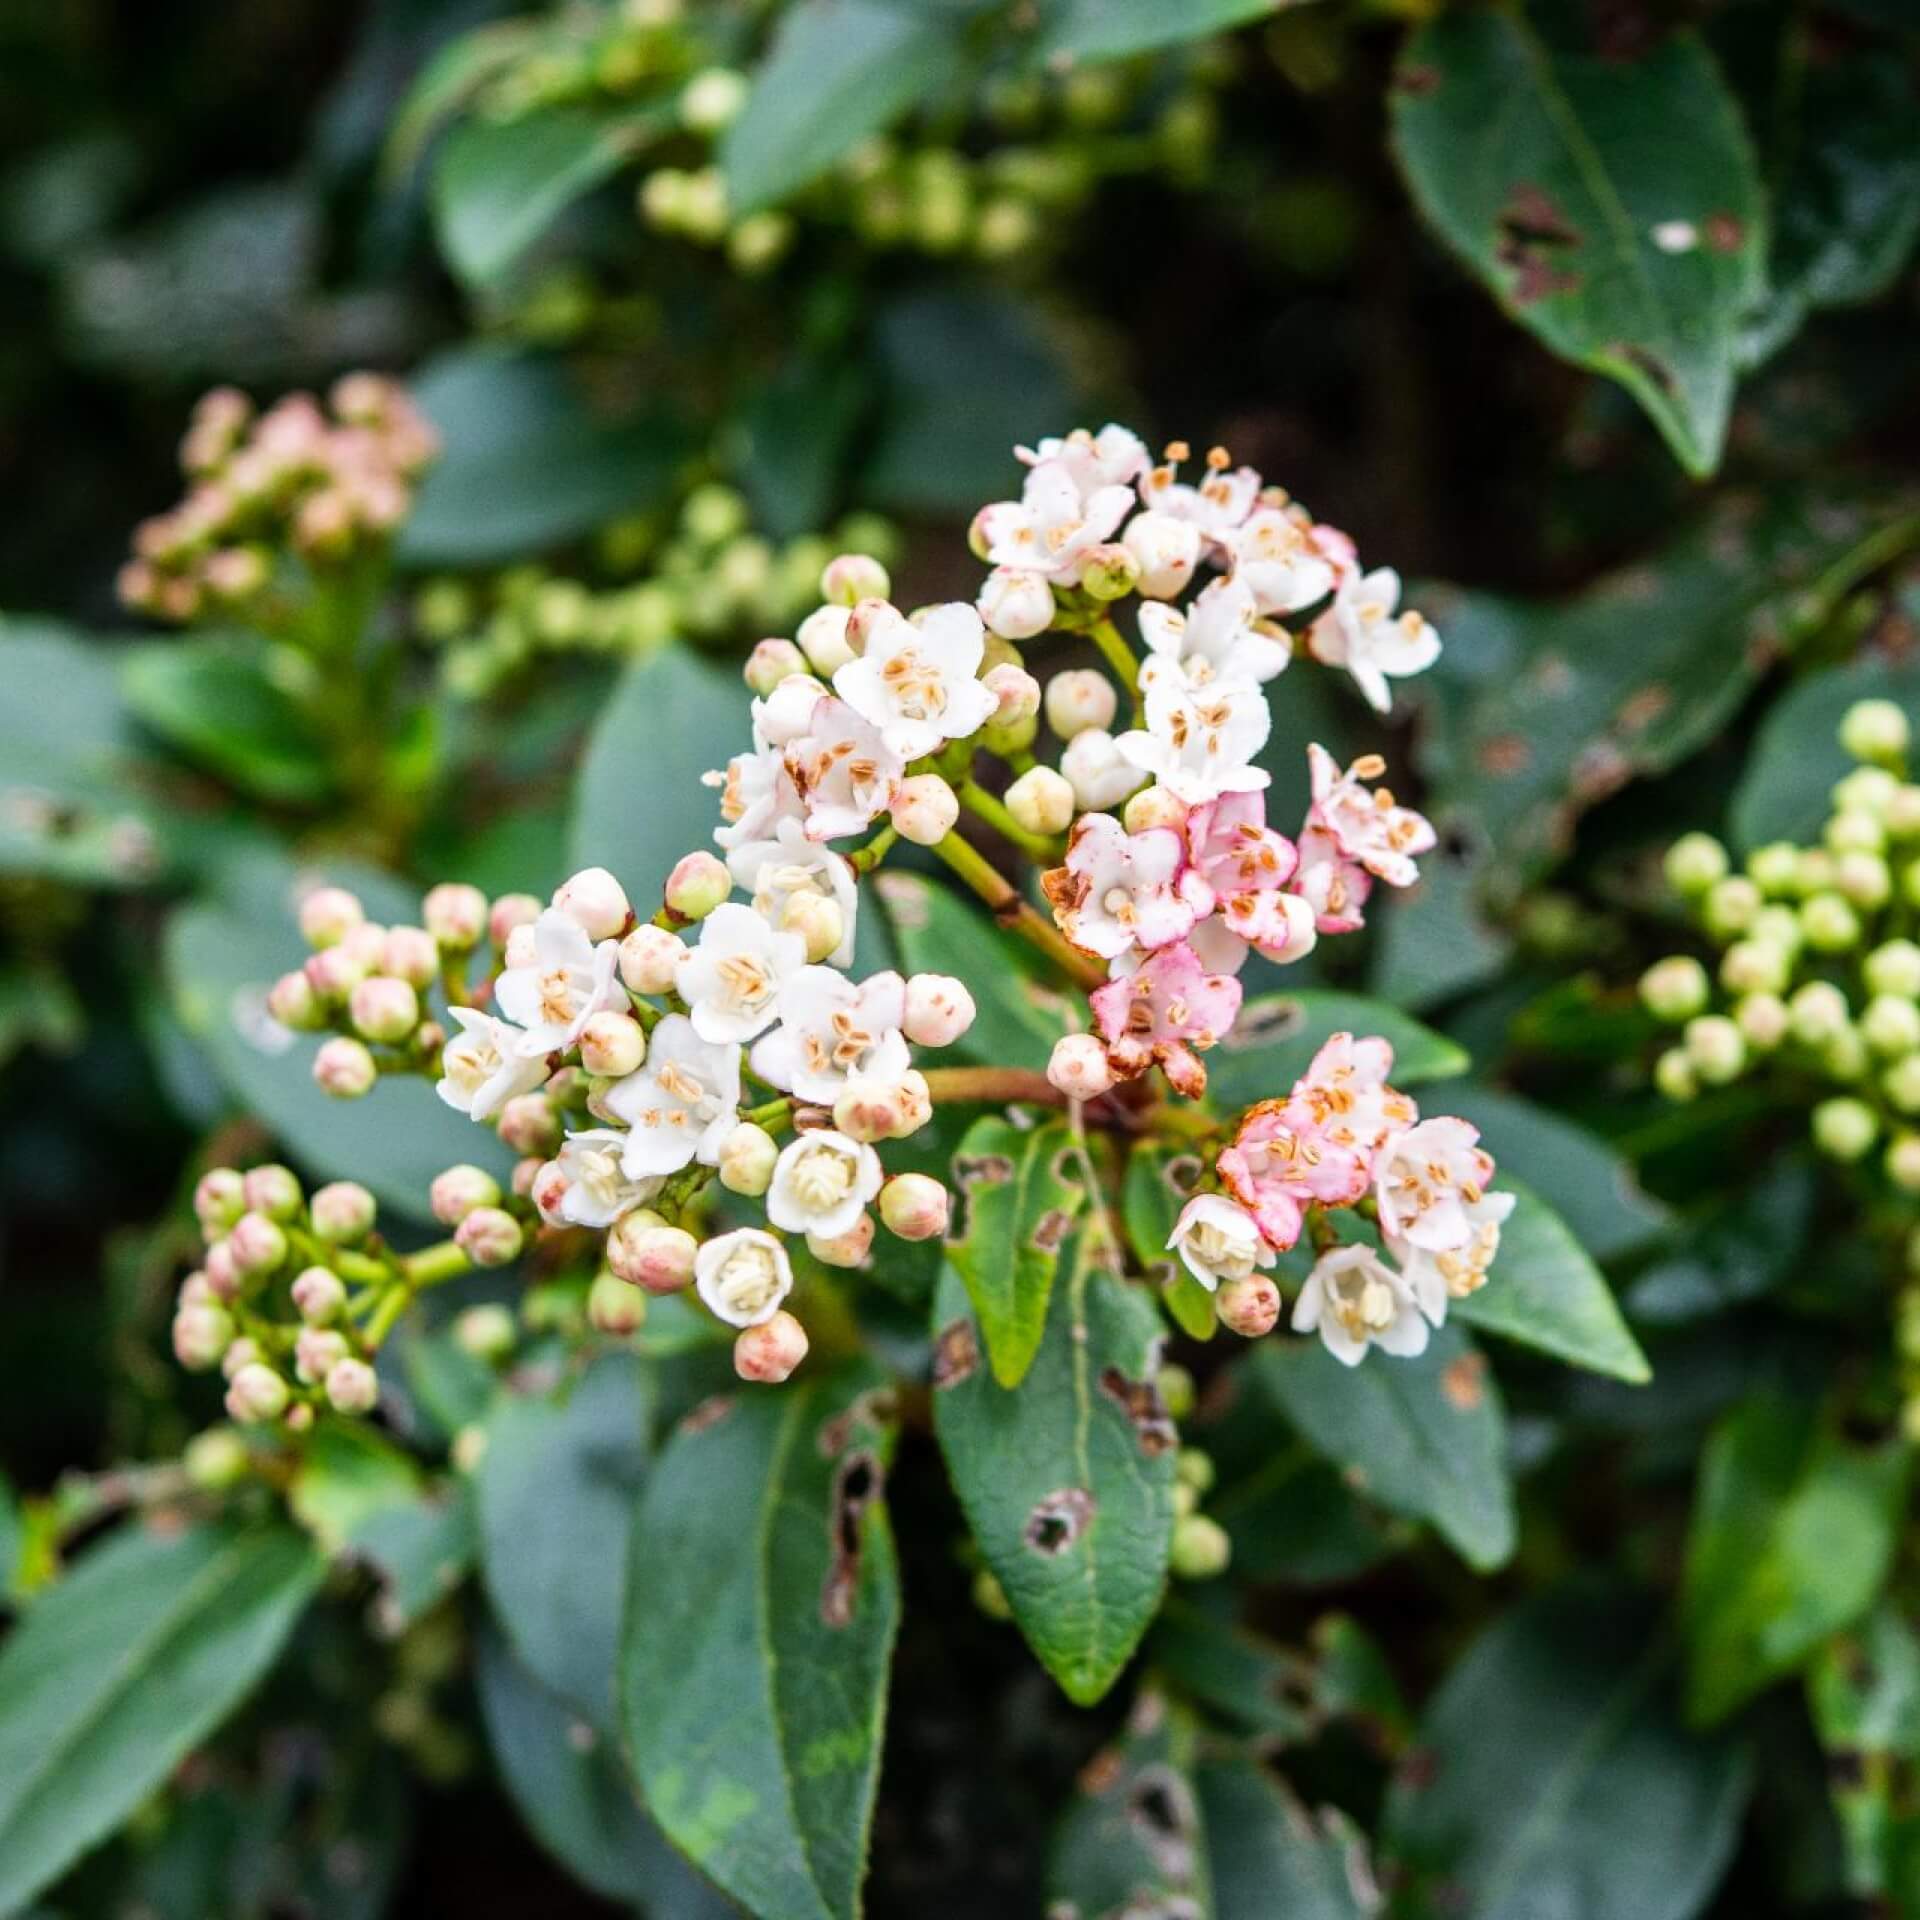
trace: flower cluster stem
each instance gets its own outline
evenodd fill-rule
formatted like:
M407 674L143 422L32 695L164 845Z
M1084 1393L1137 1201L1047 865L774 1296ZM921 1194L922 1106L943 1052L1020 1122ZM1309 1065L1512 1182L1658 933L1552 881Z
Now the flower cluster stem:
M1074 983L1089 991L1106 983L1106 971L1097 961L1082 954L1063 938L978 851L956 833L950 833L932 849L984 902L998 921L1050 958Z
M1038 861L1051 865L1062 857L1062 845L1057 839L1028 830L1018 822L1000 799L969 776L957 788L958 796L964 805L998 833Z

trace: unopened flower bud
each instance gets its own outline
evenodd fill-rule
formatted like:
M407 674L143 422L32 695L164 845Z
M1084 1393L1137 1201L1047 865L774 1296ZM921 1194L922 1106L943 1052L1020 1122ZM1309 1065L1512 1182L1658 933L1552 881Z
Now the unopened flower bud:
M352 928L364 922L366 912L357 896L343 888L327 886L314 889L301 900L297 914L300 931L307 944L317 950L335 945Z
M285 1261L288 1251L287 1238L280 1225L263 1213L248 1211L236 1222L227 1239L227 1248L239 1272L245 1277L253 1277L273 1271Z
M1920 1192L1920 1133L1905 1132L1896 1136L1888 1147L1885 1158L1885 1170L1894 1185L1908 1192Z
M326 1013L322 997L302 968L282 975L268 991L267 1009L272 1018L293 1031L315 1031L326 1024Z
M1189 1513L1175 1524L1169 1554L1169 1569L1176 1578L1191 1580L1212 1578L1224 1573L1231 1559L1231 1541L1224 1529L1215 1521L1201 1514Z
M216 1493L229 1490L246 1477L251 1458L243 1440L227 1426L217 1426L194 1435L182 1452L182 1467L190 1484L201 1492Z
M781 930L799 934L804 941L808 963L825 963L840 947L845 937L847 919L837 899L809 888L790 894L782 909L779 922Z
M1060 771L1070 783L1080 809L1101 811L1120 803L1146 783L1146 775L1121 754L1112 736L1102 729L1088 728L1069 741L1061 758Z
M1823 841L1828 851L1837 856L1852 852L1880 852L1886 844L1886 832L1882 821L1876 814L1856 809L1842 811L1828 820L1823 831Z
M259 1362L262 1357L257 1342L250 1337L242 1336L231 1341L219 1364L223 1375L230 1383L246 1366Z
M203 1277L210 1293L217 1300L230 1301L238 1297L241 1290L242 1275L227 1240L223 1239L207 1248L204 1258Z
M1213 1297L1220 1322L1245 1338L1259 1338L1272 1331L1279 1318L1281 1303L1279 1291L1271 1278L1261 1273L1224 1279Z
M1831 788L1830 797L1835 813L1865 813L1883 821L1903 783L1893 773L1880 766L1858 766Z
M1859 1099L1842 1096L1823 1101L1814 1108L1812 1116L1812 1134L1816 1147L1826 1156L1845 1162L1857 1161L1870 1150L1878 1134L1879 1122L1872 1109Z
M1808 945L1816 951L1830 953L1846 951L1858 942L1861 932L1859 919L1850 903L1839 894L1822 892L1805 901L1800 910L1800 923Z
M1842 749L1855 759L1892 766L1900 762L1910 744L1910 727L1905 711L1894 702L1886 699L1866 699L1855 702L1844 715L1838 732Z
M673 1293L687 1286L693 1278L698 1245L691 1233L665 1223L659 1215L643 1209L624 1215L610 1231L606 1245L607 1263L621 1280L655 1294Z
M1862 1038L1871 1051L1891 1060L1920 1049L1920 1007L1911 999L1901 995L1879 994L1873 997L1862 1012L1859 1029Z
M1164 600L1175 598L1191 580L1201 552L1200 530L1193 523L1153 509L1135 513L1122 534L1123 543L1134 558L1139 571L1138 590L1148 598Z
M419 1002L414 988L402 979L376 974L357 984L352 990L349 1000L349 1016L357 1031L367 1040L388 1044L398 1044L413 1032L419 1021Z
M353 988L372 970L342 943L309 956L302 969L316 1000L323 1008L337 1006L345 1001Z
M374 1368L362 1359L347 1357L336 1362L325 1375L324 1390L329 1403L335 1412L349 1417L370 1412L379 1400L379 1383Z
M907 981L903 1031L912 1044L933 1048L946 1047L961 1038L971 1027L977 1014L974 999L964 983L955 977L935 974L915 974Z
M1107 542L1093 547L1086 552L1082 561L1080 585L1094 599L1105 602L1117 600L1134 591L1140 579L1140 563L1125 545L1117 542Z
M329 1244L344 1246L356 1244L371 1231L376 1219L376 1203L372 1194L363 1186L353 1182L335 1182L322 1187L313 1194L309 1207L309 1218L314 1235Z
M906 1137L924 1122L918 1117L925 1100L925 1078L910 1072L900 1082L854 1077L836 1099L833 1110L835 1129L864 1144ZM917 1091L910 1083L918 1081Z
M1789 1004L1794 1037L1807 1047L1820 1048L1847 1029L1851 1015L1846 997L1837 986L1825 981L1814 981L1801 986L1791 997Z
M1797 889L1798 850L1787 842L1776 842L1760 847L1746 858L1746 873L1766 895L1781 897L1792 895Z
M1028 832L1050 836L1064 832L1072 821L1076 808L1075 788L1062 775L1047 767L1037 766L1018 776L1005 791L1004 802L1016 822Z
M247 1209L282 1223L293 1219L301 1210L304 1194L297 1176L286 1166L270 1163L249 1170L244 1177L243 1185Z
M1867 955L1862 964L1863 978L1870 993L1896 995L1908 998L1920 997L1920 946L1907 939L1895 939L1882 944Z
M500 897L493 902L488 915L488 931L490 942L496 949L504 952L514 932L521 927L531 927L544 909L537 897L526 893L514 893Z
M753 693L762 697L770 696L789 677L807 674L808 660L793 642L784 638L770 637L757 642L742 672L746 683Z
M1770 1052L1782 1043L1790 1030L1791 1018L1786 1002L1775 993L1757 992L1745 995L1734 1006L1733 1017L1749 1047L1757 1052Z
M729 898L732 890L731 877L724 862L705 850L696 850L683 856L674 867L663 891L664 903L670 912L687 921L702 921Z
M365 1045L352 1038L337 1036L324 1042L314 1057L312 1071L315 1082L331 1097L346 1099L362 1097L371 1091L378 1078L377 1064Z
M223 1307L212 1303L182 1305L175 1310L171 1330L172 1347L177 1360L184 1369L196 1372L209 1371L219 1363L232 1341L234 1333L233 1321Z
M768 1190L779 1151L777 1143L767 1131L752 1122L742 1122L729 1133L721 1146L717 1170L720 1181L729 1191L748 1197L758 1197Z
M1787 986L1791 971L1791 955L1770 943L1750 937L1734 942L1723 955L1719 971L1720 984L1730 993L1739 994L1757 992L1778 993Z
M748 98L750 82L736 69L715 66L703 69L688 80L680 95L679 111L682 124L692 132L710 135L720 132L737 119Z
M829 681L836 671L855 657L855 649L848 637L849 609L842 606L830 605L818 608L800 623L795 636L797 644L814 672Z
M619 951L619 967L622 980L632 992L643 995L660 995L672 990L687 952L685 944L674 934L663 928L643 923L635 928L624 938Z
M482 1206L468 1213L460 1220L455 1232L455 1242L474 1265L485 1268L507 1265L517 1258L522 1249L523 1235L519 1222L511 1215L496 1206Z
M595 942L621 936L633 916L626 892L612 874L602 867L590 867L574 873L554 892L551 907L573 921Z
M1653 1077L1656 1088L1668 1100L1677 1103L1687 1103L1698 1095L1698 1082L1690 1056L1683 1048L1675 1047L1664 1051L1655 1062Z
M1012 663L1002 662L989 668L982 676L983 683L995 696L997 704L993 725L1012 725L1032 719L1039 713L1042 699L1040 682L1023 667Z
M1842 853L1836 860L1836 883L1839 891L1853 906L1870 912L1886 904L1892 894L1893 876L1887 861L1880 854L1860 851Z
M1820 1063L1829 1077L1842 1083L1857 1083L1865 1080L1871 1070L1872 1060L1864 1040L1857 1027L1850 1027L1835 1037L1822 1051Z
M793 1315L781 1309L765 1322L741 1330L734 1343L734 1367L739 1379L760 1384L779 1384L791 1376L805 1358L809 1343L803 1327Z
M303 1384L320 1386L331 1368L348 1355L348 1344L344 1335L335 1330L307 1326L302 1328L296 1340L294 1351L295 1373Z
M1184 825L1189 809L1167 787L1156 786L1143 789L1129 798L1123 811L1123 823L1130 834L1161 828L1179 829Z
M449 1227L457 1227L478 1208L498 1208L502 1191L493 1176L481 1168L470 1164L459 1164L443 1170L432 1181L429 1195L431 1209L436 1220Z
M645 1321L648 1296L639 1288L609 1271L602 1271L593 1281L587 1297L587 1316L590 1323L599 1333L622 1339L635 1333Z
M1711 836L1701 832L1690 832L1674 842L1665 856L1664 871L1669 886L1683 898L1696 898L1728 876L1730 863L1724 846Z
M537 1163L528 1183L526 1197L530 1199L544 1222L555 1227L566 1225L565 1203L572 1184L566 1169L558 1159Z
M821 574L819 588L822 600L829 605L851 609L864 600L890 601L892 588L888 570L876 559L859 553L842 553L829 562Z
M1747 1064L1745 1042L1736 1024L1729 1018L1719 1015L1703 1015L1688 1021L1684 1034L1685 1049L1699 1080L1708 1085L1726 1084L1737 1078Z
M808 1249L825 1265L841 1268L857 1268L866 1262L876 1233L871 1214L862 1213L854 1226L839 1234L830 1237L809 1233L805 1236Z
M932 846L945 839L958 820L959 802L951 786L940 775L928 773L909 777L899 783L891 810L891 821L903 837L917 844Z
M496 1122L496 1129L502 1141L516 1155L546 1157L558 1149L561 1136L561 1118L545 1092L517 1095L504 1105Z
M400 980L417 991L426 991L439 975L441 960L439 944L425 928L411 926L397 926L388 928L383 945L379 972Z
M278 1419L286 1410L290 1396L286 1382L268 1366L253 1361L239 1369L230 1382L225 1401L228 1415L239 1424L258 1424Z
M234 1168L214 1168L201 1177L195 1188L193 1203L197 1219L208 1237L228 1231L247 1209L244 1176Z
M1005 639L1019 641L1038 636L1051 626L1057 609L1049 580L1037 571L1002 566L994 569L982 584L975 606L984 626Z
M578 1043L582 1067L596 1077L619 1079L637 1070L645 1059L646 1036L639 1022L630 1015L605 1009L590 1016L581 1029Z
M1093 669L1076 669L1055 674L1047 683L1044 698L1044 709L1048 727L1064 742L1091 728L1109 729L1117 711L1117 695L1109 679Z
M1920 1113L1920 1051L1906 1056L1889 1067L1881 1077L1881 1086L1889 1103L1898 1111L1908 1114Z
M497 1303L484 1303L463 1310L453 1321L452 1334L456 1345L470 1357L488 1363L496 1362L511 1352L516 1342L515 1322L511 1310Z
M939 1180L919 1173L903 1173L888 1180L881 1188L877 1202L881 1222L896 1236L907 1241L923 1241L944 1235L950 1215L950 1197L947 1189Z
M1824 848L1804 848L1797 853L1795 889L1802 899L1833 890L1836 882L1834 857Z
M1089 1100L1106 1092L1114 1085L1114 1076L1105 1048L1099 1039L1091 1034L1066 1035L1055 1043L1047 1068L1048 1081L1061 1092L1076 1100Z
M1702 917L1709 930L1720 938L1730 938L1747 931L1763 903L1759 888L1744 875L1732 875L1714 884L1703 897Z
M476 946L488 930L489 903L486 896L479 888L463 883L442 883L432 888L422 900L422 916L425 928L440 948L452 953L464 953Z
M292 1301L303 1322L312 1327L329 1326L338 1319L346 1304L346 1289L339 1277L327 1267L315 1265L304 1268L291 1285Z
M1889 798L1882 814L1890 838L1896 841L1909 842L1920 836L1920 785L1908 782L1899 784Z

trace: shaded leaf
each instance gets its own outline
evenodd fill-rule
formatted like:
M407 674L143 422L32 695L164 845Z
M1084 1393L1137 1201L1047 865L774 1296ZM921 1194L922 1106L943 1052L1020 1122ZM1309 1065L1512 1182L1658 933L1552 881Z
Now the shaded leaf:
M1290 0L1189 0L1175 8L1159 0L1042 0L1035 50L1048 57L1090 61L1117 58L1152 49L1171 46L1219 32L1278 13Z
M1895 1604L1888 1599L1854 1630L1826 1642L1807 1669L1808 1702L1814 1727L1828 1758L1828 1786L1843 1838L1847 1891L1861 1897L1897 1892L1902 1868L1919 1864L1920 1824L1913 1811L1915 1786L1920 1785L1920 1638Z
M1330 1806L1309 1814L1287 1786L1251 1758L1218 1758L1201 1765L1196 1776L1205 1827L1217 1920L1363 1920L1380 1909L1364 1837L1344 1814Z
M1304 989L1298 992L1263 996L1246 1001L1230 1032L1206 1056L1210 1100L1223 1111L1268 1098L1284 1098L1322 1044L1336 1032L1382 1036L1394 1046L1393 1083L1404 1088L1463 1073L1471 1063L1457 1045L1384 1001L1327 989Z
M1207 1168L1205 1157L1189 1148L1145 1141L1134 1147L1129 1156L1123 1191L1123 1216L1128 1238L1138 1263L1158 1289L1161 1304L1175 1324L1191 1338L1210 1340L1219 1326L1211 1295L1167 1247L1180 1211Z

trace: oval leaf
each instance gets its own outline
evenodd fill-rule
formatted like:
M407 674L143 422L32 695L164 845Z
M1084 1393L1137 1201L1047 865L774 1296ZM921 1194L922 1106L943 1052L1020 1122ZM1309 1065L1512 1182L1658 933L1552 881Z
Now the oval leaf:
M1328 1807L1311 1814L1282 1782L1252 1759L1222 1758L1200 1767L1196 1780L1206 1832L1214 1894L1213 1920L1366 1920L1380 1910L1364 1838L1340 1810Z
M1158 1287L1161 1304L1175 1324L1191 1338L1204 1341L1213 1338L1219 1324L1211 1295L1167 1248L1181 1208L1206 1170L1206 1160L1192 1148L1148 1142L1135 1146L1129 1157L1123 1191L1123 1217L1129 1242L1142 1269Z

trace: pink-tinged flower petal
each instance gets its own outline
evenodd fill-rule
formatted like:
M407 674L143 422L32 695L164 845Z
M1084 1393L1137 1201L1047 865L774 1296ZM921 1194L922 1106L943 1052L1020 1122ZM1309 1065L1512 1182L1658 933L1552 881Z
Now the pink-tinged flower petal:
M1301 834L1298 844L1299 863L1289 886L1312 906L1318 931L1325 934L1349 933L1364 925L1364 909L1374 878L1365 868L1343 856L1332 834L1320 826L1309 825Z

